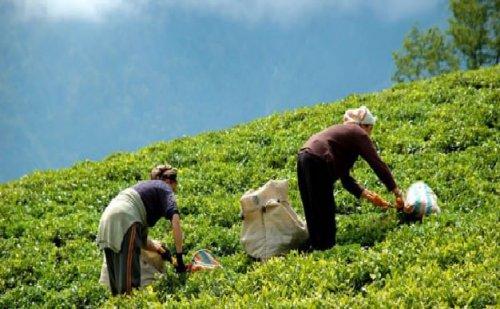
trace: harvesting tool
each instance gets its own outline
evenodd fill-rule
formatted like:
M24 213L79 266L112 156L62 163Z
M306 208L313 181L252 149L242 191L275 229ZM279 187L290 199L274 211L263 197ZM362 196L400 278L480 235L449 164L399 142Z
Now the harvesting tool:
M206 270L218 268L222 268L222 265L220 263L213 255L209 250L205 249L200 249L194 253L190 263L186 264L186 270L189 272L194 272L202 270ZM171 254L170 250L163 245L165 251L162 255L162 260L167 261L175 267L177 267L177 259Z

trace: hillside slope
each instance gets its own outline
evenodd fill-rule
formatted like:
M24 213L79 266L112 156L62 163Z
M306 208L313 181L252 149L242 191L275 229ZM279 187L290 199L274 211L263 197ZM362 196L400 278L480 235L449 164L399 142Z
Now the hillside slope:
M169 305L285 306L329 305L355 307L390 306L463 306L480 307L497 304L499 289L498 273L499 261L499 142L500 66L476 71L460 72L428 80L399 85L379 93L350 96L339 102L317 105L267 117L229 129L155 144L133 153L117 153L100 162L82 162L69 169L33 173L18 180L0 186L0 307L57 306L97 306L104 305L149 306L162 303ZM296 151L311 134L340 121L345 109L367 105L379 119L372 135L382 157L391 168L399 185L404 189L416 180L424 180L434 189L439 198L442 215L428 217L422 224L398 225L395 212L382 213L367 203L354 200L338 183L336 189L338 231L336 247L328 251L300 254L296 252L262 263L253 261L245 255L239 243L239 198L247 189L259 187L271 178L290 178L292 206L302 215L295 174ZM180 188L178 197L188 253L200 248L210 248L220 259L225 269L180 277L170 270L153 287L137 292L133 298L124 297L112 298L106 289L97 284L102 257L94 241L100 215L110 199L122 189L146 178L151 167L166 161L180 168ZM361 159L354 169L354 177L367 187L392 198ZM166 221L151 229L151 236L173 245Z

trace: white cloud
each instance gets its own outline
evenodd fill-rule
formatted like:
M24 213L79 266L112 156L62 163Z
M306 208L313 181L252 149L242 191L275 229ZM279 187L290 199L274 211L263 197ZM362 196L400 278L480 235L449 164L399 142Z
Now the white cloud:
M21 17L27 19L44 19L53 21L58 20L80 20L94 22L98 22L102 21L110 14L118 11L123 12L127 12L132 11L134 5L130 1L124 0L10 0Z
M285 24L296 21L302 18L311 16L325 10L334 11L339 15L349 15L361 11L365 11L375 15L382 20L395 21L419 15L429 11L436 7L439 3L447 0L242 0L238 1L234 0L167 0L167 5L172 8L181 8L207 12L224 16L235 20L254 23L264 21L270 21Z
M392 21L408 18L430 11L435 8L441 3L447 2L443 0L377 0L372 0L370 1L366 1L368 7L379 17L391 20Z
M419 15L433 9L440 3L447 0L9 0L23 17L30 19L35 18L53 20L69 20L74 19L95 22L102 21L112 13L144 13L149 4L153 4L157 7L173 10L179 9L195 11L219 16L244 23L256 23L269 21L282 24L288 24L293 23L303 18L307 18L326 10L333 11L340 15L349 15L360 11L364 11L374 15L383 20L394 21Z
M296 21L302 17L313 14L322 8L328 6L328 1L324 0L271 0L245 0L241 1L227 0L169 0L168 5L173 8L178 7L185 9L211 13L235 20L253 23L257 23L263 21L269 21L281 23L288 23Z

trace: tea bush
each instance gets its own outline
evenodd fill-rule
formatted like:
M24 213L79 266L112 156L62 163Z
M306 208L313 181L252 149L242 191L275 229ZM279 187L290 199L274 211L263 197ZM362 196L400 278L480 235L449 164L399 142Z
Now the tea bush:
M132 153L116 153L99 162L83 161L67 169L36 172L0 186L0 308L44 306L49 307L179 307L195 306L258 307L474 307L498 306L499 228L499 132L500 66L475 71L459 72L432 79L398 85L378 93L349 96L340 102L326 103L273 115L228 129L154 144ZM289 179L292 206L303 216L297 185L295 166L297 150L310 135L334 123L340 123L345 109L367 105L379 119L373 135L378 151L391 168L399 185L404 189L417 180L428 182L438 196L443 214L426 218L422 223L400 224L394 209L384 213L363 201L356 200L337 184L335 190L338 216L337 246L330 250L305 254L294 251L263 263L247 257L240 244L239 198L246 190L259 187L271 178ZM134 292L132 296L111 297L107 289L98 284L102 255L94 242L100 216L109 201L121 190L147 178L151 167L166 161L178 167L180 183L178 197L185 236L185 249L189 254L200 248L208 248L218 256L225 268L179 277L171 268L151 286ZM392 199L365 162L359 159L353 172L354 177L364 185ZM168 221L160 221L150 235L173 246Z

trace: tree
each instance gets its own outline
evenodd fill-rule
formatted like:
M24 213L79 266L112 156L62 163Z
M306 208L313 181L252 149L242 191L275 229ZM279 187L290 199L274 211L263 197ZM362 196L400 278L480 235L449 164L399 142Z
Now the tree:
M416 26L406 35L403 44L403 51L393 53L396 69L392 79L397 82L408 80L413 80L436 75L458 69L461 62L469 69L475 69L485 65L498 64L500 56L500 42L499 38L500 28L500 0L450 0L449 4L452 16L449 20L449 29L445 32L449 35L449 39L436 27L420 32Z
M459 51L464 56L467 68L471 69L475 69L487 64L498 62L498 9L498 0L450 0L450 8L453 15L449 20L449 34L452 36L454 44Z
M500 31L500 0L496 0L494 1L487 1L487 12L488 18L487 27L489 34L490 39L489 46L491 53L492 62L495 64L498 64L500 59L500 41L499 37Z
M410 81L426 77L433 76L459 69L459 59L454 55L452 44L448 42L444 34L436 26L425 31L420 32L415 25L405 37L403 44L403 51L393 53L393 57L396 67L396 71L392 78L395 82L402 82L406 80Z

